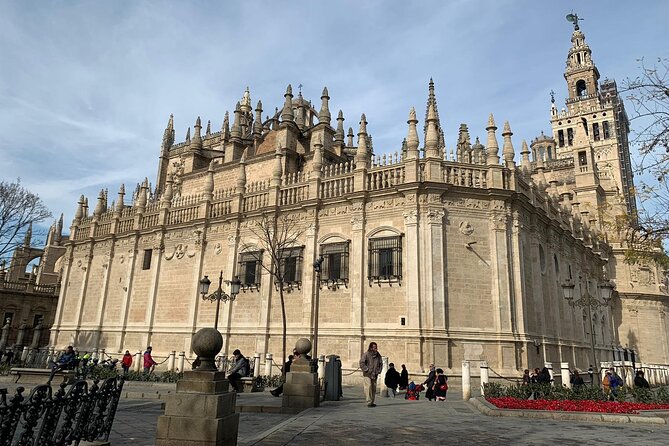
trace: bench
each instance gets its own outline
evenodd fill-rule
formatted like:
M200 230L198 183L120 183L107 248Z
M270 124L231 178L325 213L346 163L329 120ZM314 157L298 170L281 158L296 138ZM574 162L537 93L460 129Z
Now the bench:
M48 381L52 371L50 369L30 368L21 368L17 367L10 369L10 375L15 377L14 383L27 384L46 384ZM53 382L59 384L64 381L72 382L75 378L75 370L63 370L55 373Z
M254 377L242 377L239 381L236 389L235 389L237 393L250 392L261 392L265 389L261 386L260 387L258 380Z

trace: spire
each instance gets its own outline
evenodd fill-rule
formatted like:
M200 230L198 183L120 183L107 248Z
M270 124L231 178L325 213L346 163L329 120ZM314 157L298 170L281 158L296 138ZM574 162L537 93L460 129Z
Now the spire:
M512 142L511 137L513 134L511 130L510 125L507 120L504 125L502 135L504 140L503 145L503 155L506 167L511 168L515 167L514 159L515 153Z
M206 129L205 133L208 137L211 133L211 122L212 121L208 120Z
M319 120L319 123L323 123L329 125L331 121L331 115L329 109L329 104L328 102L330 98L328 94L328 90L327 87L324 87L321 98L321 108L318 116Z
M94 210L94 216L99 218L103 211L104 201L104 189L102 189L99 193L97 200L96 206Z
M214 159L211 159L208 167L207 174L204 184L204 193L206 199L211 200L213 196L214 184Z
M262 106L262 102L259 100L257 103L255 111L256 115L253 126L253 134L259 137L262 133L263 128L262 123L262 114L263 110Z
M299 90L298 95L296 102L297 104L296 110L297 112L294 121L302 131L305 127L305 117L306 119L305 110L305 102L302 96L301 90L300 92Z
M63 221L63 213L61 213L56 228L56 240L59 244L60 243L62 239Z
M472 154L473 162L480 164L485 164L486 162L484 154L485 150L484 146L480 142L479 136L477 136L474 143L472 147Z
M245 149L239 161L239 167L238 174L236 182L236 192L239 194L244 193L246 189L246 172L245 168L246 162L246 149Z
M25 248L29 248L31 243L32 233L32 222L30 222L27 230L24 237L24 246Z
M82 193L78 202L78 206L74 217L74 222L79 223L82 218L83 218L84 214L83 208L84 204L84 196Z
M272 173L271 186L281 186L281 177L283 172L282 159L282 155L281 148L277 145L275 152L275 161L274 168Z
M524 174L528 175L531 171L530 150L529 149L526 141L523 139L521 147L521 167Z
M406 140L406 148L407 150L406 155L407 159L418 158L418 153L419 141L416 128L418 121L416 117L416 112L414 107L412 107L409 112L409 118L407 122L409 126L408 130L408 134Z
M171 174L167 176L166 182L166 186L164 191L160 202L161 208L169 208L173 197L173 175Z
M347 147L353 147L353 141L354 135L353 131L351 127L349 127L347 134Z
M284 106L281 113L281 122L287 121L294 122L294 114L292 106L292 100L293 96L292 91L292 86L289 84L287 87L285 95L284 94L285 99Z
M547 188L547 183L545 175L545 168L543 159L540 155L536 158L537 184L539 190L543 191Z
M116 210L115 208L116 213L120 216L121 215L124 208L124 202L125 188L124 184L121 184L119 188L116 205Z
M88 217L88 213L89 207L88 199L86 196L84 199L84 203L83 207L84 217Z
M499 149L496 137L495 132L497 128L495 124L492 112L489 117L488 124L486 128L488 135L486 150L487 160L487 165L499 165L500 158L498 154L499 153Z
M190 150L195 151L201 151L203 146L201 135L201 120L198 115L194 128L194 133L193 138L190 145Z
M438 154L443 144L443 138L439 137L443 134L440 124L439 116L435 92L435 86L434 82L432 78L430 78L429 85L429 90L426 108L425 118L424 125L424 140L427 148L427 142L428 138L427 135L429 127L430 106L433 110L433 117L435 124L437 135L436 139L437 153ZM440 138L441 142L442 145L440 145Z
M361 116L359 132L358 133L358 145L356 155L356 162L359 167L368 167L367 138L367 129L366 127L367 123L365 114L363 113Z
M164 132L163 138L162 149L166 151L170 149L174 143L175 135L173 118L173 114L170 115L167 126Z
M334 137L334 141L336 145L343 145L344 143L344 124L343 126L344 121L343 112L339 110L337 118L337 126Z
M241 126L240 122L241 118L241 109L240 104L241 103L237 102L235 108L234 115L234 119L230 134L231 138L241 139L242 135Z
M456 154L458 162L472 162L470 158L471 150L472 150L469 132L466 124L462 123L460 126L458 134L458 139L456 147Z
M250 112L251 110L251 101L250 90L248 86L247 86L240 102L240 106L243 111L246 112Z
M185 141L186 144L190 145L191 141L191 136L190 127L188 127L186 136Z
M434 83L432 79L430 79L426 119L425 144L426 157L439 157L439 124L436 109L436 99L434 93Z
M229 115L229 111L226 111L224 116L224 120L222 126L222 137L223 141L227 141L230 137Z
M320 136L319 136L314 145L314 152L312 164L312 169L315 178L321 178L322 174L322 167L323 163L322 154L322 149L323 145Z

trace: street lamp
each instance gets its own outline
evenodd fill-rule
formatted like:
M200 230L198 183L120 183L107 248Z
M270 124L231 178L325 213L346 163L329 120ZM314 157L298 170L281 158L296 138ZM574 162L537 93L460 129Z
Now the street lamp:
M204 300L215 301L217 302L216 308L214 328L217 329L220 309L220 301L222 300L225 302L230 301L234 301L240 290L241 282L236 275L232 281L225 280L225 283L230 285L230 294L225 293L222 288L223 280L223 272L220 270L218 289L211 294L207 294L210 288L211 282L206 275L199 281L199 292Z
M598 364L596 355L594 327L592 319L592 308L607 307L613 295L613 291L615 284L608 280L601 281L598 285L603 302L597 298L590 295L587 284L585 290L581 289L581 298L574 300L575 285L570 277L562 285L563 295L571 307L586 308L590 327L591 354L594 368L593 372L597 379L598 386L600 377L599 378Z
M313 358L318 358L318 334L319 306L320 284L321 278L322 264L325 258L321 255L313 262L313 267L316 278L315 287L314 308L314 331L313 354Z

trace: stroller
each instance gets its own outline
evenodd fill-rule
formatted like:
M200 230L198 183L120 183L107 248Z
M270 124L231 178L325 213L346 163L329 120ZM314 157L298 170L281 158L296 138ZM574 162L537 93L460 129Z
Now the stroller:
M421 384L416 385L413 381L411 382L410 382L405 395L405 399L410 400L419 400L420 396L420 392L424 391L424 386Z

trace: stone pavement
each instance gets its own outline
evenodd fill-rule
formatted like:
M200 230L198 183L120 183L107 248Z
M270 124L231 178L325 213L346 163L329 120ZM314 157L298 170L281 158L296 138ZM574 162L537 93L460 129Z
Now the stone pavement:
M305 411L297 415L245 412L243 408L258 405L267 407L279 405L280 399L271 397L268 392L239 395L238 405L241 409L238 443L244 446L307 445L349 445L353 444L414 445L460 444L469 445L582 445L586 444L613 445L667 445L668 426L596 423L492 417L484 416L470 404L461 401L459 394L452 394L453 399L443 403L398 399L378 398L376 408L366 408L361 388L344 387L345 400L337 402L325 402L321 407ZM157 400L125 400L121 402L110 440L113 445L127 445L140 446L152 444L157 417L162 413L161 402Z

